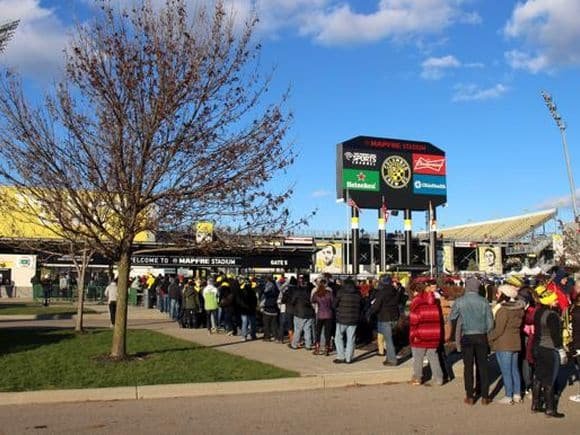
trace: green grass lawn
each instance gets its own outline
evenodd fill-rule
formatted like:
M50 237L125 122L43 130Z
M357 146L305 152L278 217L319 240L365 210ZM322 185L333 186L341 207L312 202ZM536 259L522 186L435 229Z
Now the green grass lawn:
M101 358L109 352L112 339L112 330L93 330L80 336L69 330L25 329L0 329L0 391L17 391L125 386L182 383L268 379L299 376L297 373L229 354L147 330L129 330L128 335L128 353L135 357L128 361L114 362Z
M59 315L76 314L76 305L69 303L52 304L45 308L41 303L0 303L0 316L5 315ZM85 313L95 313L94 310L85 307L83 311Z

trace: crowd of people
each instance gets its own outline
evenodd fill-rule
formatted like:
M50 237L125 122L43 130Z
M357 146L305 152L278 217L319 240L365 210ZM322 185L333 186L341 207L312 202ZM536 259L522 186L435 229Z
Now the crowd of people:
M206 328L210 334L221 333L240 336L243 341L257 339L260 332L263 340L287 344L292 350L305 349L316 355L335 355L333 363L350 364L355 362L355 347L376 341L377 353L384 356L383 365L396 366L399 362L402 348L410 348L413 359L411 385L442 385L450 380L449 353L452 348L464 359L465 404L472 405L480 398L483 405L491 403L490 353L499 367L505 395L496 402L509 405L522 404L526 395L531 395L531 410L552 417L564 417L556 408L562 388L556 381L563 366L578 378L580 353L580 292L578 284L572 285L565 271L559 268L550 276L541 276L525 280L512 275L501 282L486 282L483 277L471 276L459 284L429 277L418 277L405 287L388 274L373 280L335 279L328 273L311 282L304 276L285 278L219 275L206 278L147 276L138 279L138 284L148 289L150 306L155 306L185 328ZM431 380L426 379L425 361L430 366Z

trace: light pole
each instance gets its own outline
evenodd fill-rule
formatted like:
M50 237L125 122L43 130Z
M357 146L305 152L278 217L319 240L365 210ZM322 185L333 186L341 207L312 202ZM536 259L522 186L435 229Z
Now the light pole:
M560 131L561 135L564 154L567 170L567 172L571 194L572 203L574 218L574 222L578 225L578 213L576 203L576 192L574 180L569 157L568 148L565 131L566 129L566 125L557 110L557 107L554 103L551 95L547 91L542 91L541 94L554 120Z

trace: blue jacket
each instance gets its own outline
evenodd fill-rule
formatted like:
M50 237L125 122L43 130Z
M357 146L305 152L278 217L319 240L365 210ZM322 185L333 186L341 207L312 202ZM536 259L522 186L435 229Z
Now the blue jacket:
M461 315L462 323L462 335L487 334L491 331L494 325L493 316L488 301L477 293L468 291L465 295L459 298L454 302L450 316L450 321L456 321Z

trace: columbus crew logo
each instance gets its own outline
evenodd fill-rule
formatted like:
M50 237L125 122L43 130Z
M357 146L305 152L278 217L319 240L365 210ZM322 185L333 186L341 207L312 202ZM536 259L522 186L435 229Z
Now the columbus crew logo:
M387 158L382 164L381 171L382 176L386 184L390 187L396 189L404 188L409 182L411 178L411 168L408 162L400 156L393 155Z

